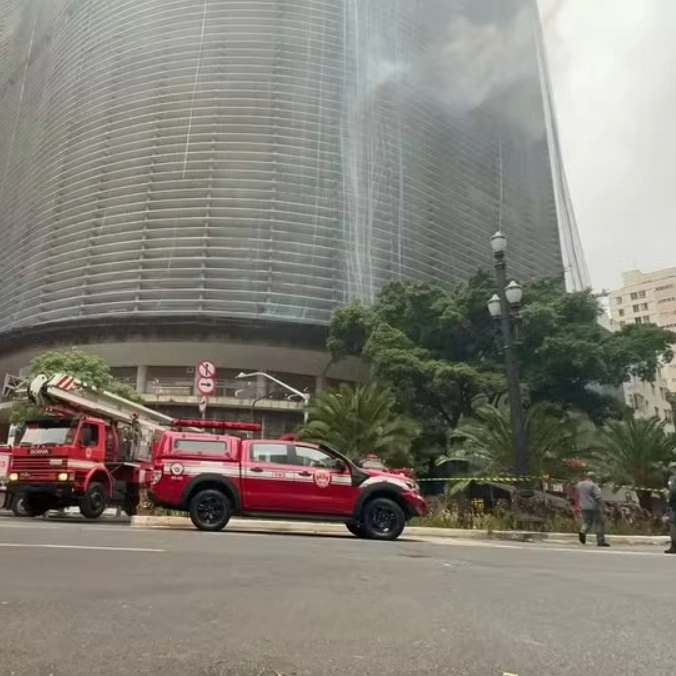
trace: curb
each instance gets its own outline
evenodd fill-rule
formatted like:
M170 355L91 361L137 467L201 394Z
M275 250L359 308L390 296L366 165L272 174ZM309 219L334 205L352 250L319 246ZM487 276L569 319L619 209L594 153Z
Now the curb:
M408 527L404 532L404 537L416 539L433 538L473 540L491 540L517 542L540 542L554 544L565 544L578 543L578 533L549 533L522 531L500 531L472 530L428 527ZM324 535L349 535L342 523L332 523L232 518L228 525L228 530L258 533L276 533ZM196 530L188 517L164 516L134 516L131 520L131 527L151 529L175 529ZM669 536L640 536L608 535L607 540L612 544L620 545L643 546L650 545L663 546L669 543Z

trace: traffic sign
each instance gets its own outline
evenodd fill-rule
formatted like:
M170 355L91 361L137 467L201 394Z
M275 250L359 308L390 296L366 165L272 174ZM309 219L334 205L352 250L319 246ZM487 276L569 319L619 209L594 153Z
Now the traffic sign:
M204 397L209 396L213 394L215 390L215 382L213 378L207 377L200 377L198 376L195 382L195 386L198 393Z
M214 394L216 387L216 379L215 381L216 369L214 363L208 360L202 360L197 363L195 374L195 390L197 394L203 397L207 397Z
M198 363L197 368L197 377L208 378L214 379L216 372L216 367L212 362L207 360L203 360Z
M199 401L198 408L200 413L203 414L206 412L208 400L206 396L202 396Z

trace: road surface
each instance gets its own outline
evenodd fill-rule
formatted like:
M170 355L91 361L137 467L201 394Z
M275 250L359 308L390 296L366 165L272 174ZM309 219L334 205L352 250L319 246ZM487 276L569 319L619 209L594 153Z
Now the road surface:
M676 557L662 556L660 548L599 549L527 544L495 544L470 541L373 543L350 538L131 529L121 525L47 522L0 518L0 676L112 676L136 674L171 676L364 676L368 675L519 676L637 676L671 676L676 670Z

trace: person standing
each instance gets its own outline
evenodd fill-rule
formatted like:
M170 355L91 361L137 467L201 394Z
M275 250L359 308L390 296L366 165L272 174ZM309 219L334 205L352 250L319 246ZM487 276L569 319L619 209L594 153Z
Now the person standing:
M671 543L669 548L663 553L670 554L676 554L676 463L672 463L669 467L670 475L667 485L667 497L669 518Z
M610 547L609 543L605 540L605 525L604 504L600 489L596 482L596 475L592 472L588 472L585 479L581 481L577 484L577 488L578 502L581 513L581 518L582 522L579 534L579 539L582 544L586 544L586 538L588 533L593 529L596 534L597 546L602 547Z

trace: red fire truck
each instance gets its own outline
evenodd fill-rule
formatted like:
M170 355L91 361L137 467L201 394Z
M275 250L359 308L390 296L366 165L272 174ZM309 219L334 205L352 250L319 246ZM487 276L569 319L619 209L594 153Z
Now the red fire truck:
M260 426L250 423L172 419L147 408L89 386L69 376L37 377L29 386L31 400L62 416L47 423L41 421L31 422L12 450L8 487L13 496L23 495L25 508L33 515L65 504L78 504L84 516L97 517L111 502L121 503L132 514L138 501L139 488L147 484L151 500L159 506L188 512L196 528L209 531L222 530L233 515L260 516L342 521L355 536L389 540L398 538L409 518L426 513L427 506L416 483L407 477L380 470L362 469L334 448L287 439L244 439L226 431L252 432ZM198 430L209 427L213 432Z

